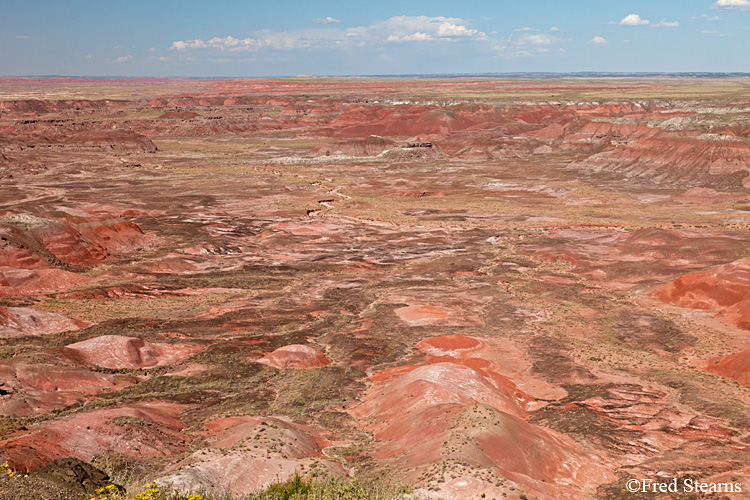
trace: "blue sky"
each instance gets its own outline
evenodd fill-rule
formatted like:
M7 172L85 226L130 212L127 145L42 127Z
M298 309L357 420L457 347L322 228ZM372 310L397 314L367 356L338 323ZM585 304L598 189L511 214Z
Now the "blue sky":
M665 0L631 1L572 0L480 1L463 2L394 0L313 2L284 0L264 2L247 1L71 0L0 0L0 75L143 76L255 76L448 73L618 71L632 72L687 71L750 72L750 0Z

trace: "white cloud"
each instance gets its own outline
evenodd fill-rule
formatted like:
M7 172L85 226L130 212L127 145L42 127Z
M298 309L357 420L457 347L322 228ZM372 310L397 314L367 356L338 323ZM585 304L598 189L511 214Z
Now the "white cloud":
M92 59L95 57L91 54L88 54L84 56L84 59Z
M531 31L533 30L529 27L523 27L512 30L515 32L526 32Z
M750 0L718 0L711 8L713 9L724 10L750 11Z
M663 19L662 19L659 23L651 25L651 27L656 28L671 28L680 26L679 22L675 21L670 22Z
M619 22L619 26L645 26L650 24L649 20L641 19L638 14L629 14Z
M520 44L527 45L551 45L554 40L552 36L541 34L535 34L533 35L525 34L520 36L518 40Z
M594 36L588 43L596 45L603 45L608 43L606 39L600 36Z
M402 37L398 37L394 35L390 35L387 39L387 41L394 42L424 41L431 41L435 38L427 33L417 32L410 35L407 35Z
M714 16L705 20L707 20L709 22L722 21L722 19L718 16Z
M310 21L311 23L318 24L333 24L340 23L340 21L336 19L329 16L328 17L322 18L317 18Z
M701 31L701 33L708 36L720 37L727 37L730 35L723 33L722 33L716 30L703 30L705 31Z
M557 27L554 27L554 26L549 29L550 32L558 32L561 30Z
M128 62L133 59L132 55L126 55L128 56L123 56L119 57L114 61L119 64L120 64Z
M28 35L16 35L16 38L19 39L29 39L32 37Z
M297 49L321 50L326 49L344 49L377 45L388 42L412 42L474 40L489 40L488 36L479 30L470 28L465 20L458 18L415 16L397 16L376 24L345 29L334 27L325 27L277 32L268 30L256 32L252 37L241 39L230 36L213 38L209 40L191 39L174 41L170 48L179 52L185 52L189 50L207 50L235 52L258 52L262 50L272 50L285 51Z
M486 37L485 34L475 29L470 29L463 25L459 24L454 24L450 22L444 22L440 24L437 33L439 37Z

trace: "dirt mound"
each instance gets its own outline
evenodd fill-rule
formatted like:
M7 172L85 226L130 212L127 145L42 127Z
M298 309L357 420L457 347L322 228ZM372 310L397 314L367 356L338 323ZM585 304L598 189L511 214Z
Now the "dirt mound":
M189 437L179 432L184 426L177 416L182 406L164 403L138 403L127 407L100 410L76 415L68 420L44 424L40 427L18 432L5 442L1 454L13 469L21 471L32 471L59 458L73 457L88 462L100 456L115 453L139 458L168 456L185 451Z
M107 259L111 253L120 253L133 250L144 244L146 237L136 224L126 219L108 216L83 217L63 222L41 217L26 213L4 215L0 221L0 264L27 269L50 267L50 264L59 264L56 259L68 264L85 266L98 264Z
M59 314L27 308L10 308L0 307L0 338L9 338L25 336L37 336L54 334L65 331L76 330L90 326L91 323L78 319L67 317Z
M434 337L418 342L417 347L421 350L434 356L455 355L457 352L464 353L469 350L474 350L481 347L482 343L477 339L460 335L445 335L447 336Z
M70 272L57 269L35 269L37 270L18 269L10 267L0 267L0 297L5 296L25 295L58 290L65 290L90 281L90 278Z
M13 241L5 236L0 236L0 267L9 267L25 269L30 269L47 268L51 266L38 255L17 241ZM0 234L2 234L4 229L0 224Z
M266 355L256 362L268 364L278 369L292 368L303 369L330 365L330 361L319 351L312 347L305 345L294 344L281 347Z
M89 265L98 263L105 260L109 255L108 250L95 241L90 240L69 225L53 221L46 221L30 227L27 233L55 257L65 263L77 265Z
M96 242L111 252L121 253L133 250L143 244L145 237L144 233L138 225L131 221L121 218L115 218L103 217L75 224L75 228L83 237Z
M702 370L722 376L736 381L745 386L750 386L750 350L745 350L734 354L713 358L700 363L698 367Z
M572 487L591 492L600 484L612 479L605 466L586 453L568 437L525 421L526 404L533 403L533 398L517 389L512 380L493 371L494 364L485 357L501 361L497 354L508 355L508 350L477 353L482 347L482 341L459 335L451 335L423 340L419 346L424 352L443 355L416 366L404 366L376 373L371 376L373 385L361 404L349 411L352 416L370 422L365 426L374 436L378 450L374 457L409 472L414 480L438 459L446 456L468 467L490 467L502 476L510 479L542 498L560 498L567 495L566 489ZM437 483L451 491L456 485L445 482L447 478L465 480L467 472L459 466L448 466ZM482 486L492 488L491 482Z
M308 467L315 461L328 472L341 475L343 471L341 467L326 460L322 449L333 444L323 437L319 431L306 426L271 417L256 417L242 416L217 419L205 424L208 431L208 441L212 447L195 453L178 464L179 471L161 478L158 482L184 492L203 491L218 495L229 490L236 498L266 486L271 482L285 479L301 468Z
M138 338L115 335L105 335L69 345L64 348L64 354L74 360L105 368L118 369L137 369L161 366L177 363L187 358L201 348L184 344L155 344Z
M130 375L97 373L84 368L45 363L33 363L15 358L0 365L0 413L11 416L25 416L43 414L89 398L99 393L123 388L137 383L140 379Z
M229 449L248 439L254 438L261 432L267 432L280 435L281 447L278 451L291 458L301 458L309 456L323 456L322 448L331 444L319 432L309 427L272 417L229 417L210 421L205 424L211 444L221 449Z
M730 323L739 328L750 331L750 258L744 258L711 270L702 271L685 275L670 283L654 290L651 294L663 302L675 304L682 307L714 311L725 316Z

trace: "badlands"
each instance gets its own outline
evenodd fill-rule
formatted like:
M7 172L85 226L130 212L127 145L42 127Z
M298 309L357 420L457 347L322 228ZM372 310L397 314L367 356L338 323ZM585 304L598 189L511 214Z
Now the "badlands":
M585 499L694 498L681 493L629 493L630 479L732 484L732 490L700 497L738 499L750 496L750 83L744 78L505 79L500 78L161 80L0 79L0 464L0 499L90 499L93 488L110 481L134 493L148 481L179 492L240 498L293 476L355 477L410 490L403 498L482 499Z

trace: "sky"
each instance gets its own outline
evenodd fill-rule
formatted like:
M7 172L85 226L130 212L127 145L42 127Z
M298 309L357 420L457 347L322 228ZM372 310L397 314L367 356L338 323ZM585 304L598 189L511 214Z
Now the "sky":
M463 2L435 0L310 1L296 0L245 1L235 0L0 0L0 76L125 76L256 77L267 76L493 73L517 72L750 72L750 0L650 0L646 1L556 0L476 0Z

